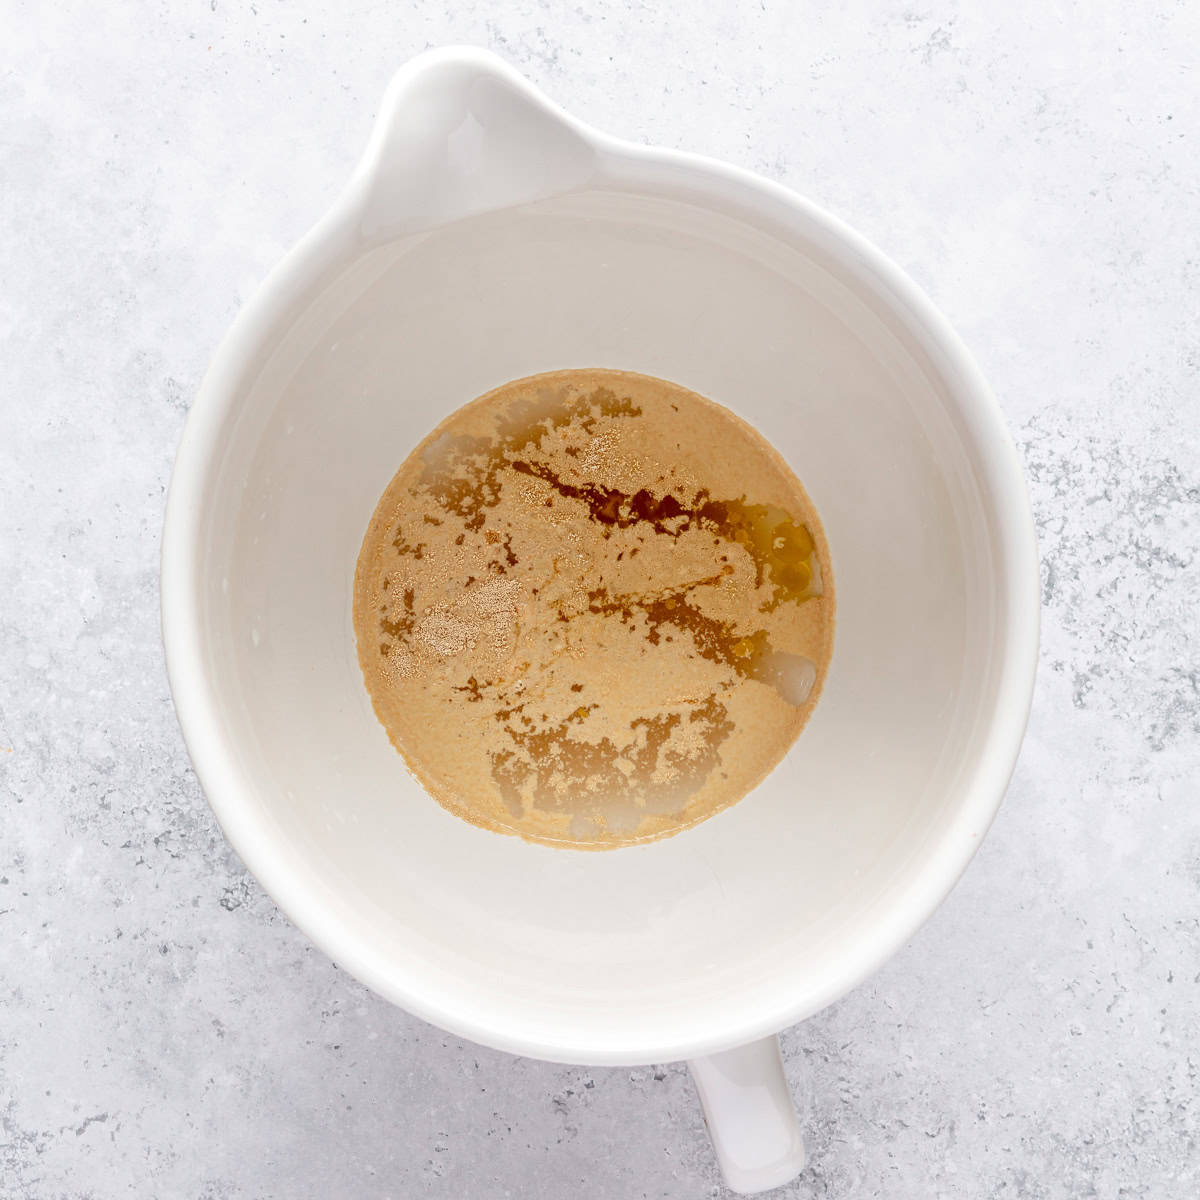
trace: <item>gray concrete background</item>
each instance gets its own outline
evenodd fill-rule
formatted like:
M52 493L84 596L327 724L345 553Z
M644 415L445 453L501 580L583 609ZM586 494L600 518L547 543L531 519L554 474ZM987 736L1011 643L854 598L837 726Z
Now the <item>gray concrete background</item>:
M189 767L166 690L158 633L157 563L164 490L187 407L216 341L267 269L329 204L355 161L390 72L416 50L456 40L492 46L583 119L624 136L721 156L793 186L847 219L908 268L964 334L998 393L1028 466L1044 554L1045 646L1030 734L1003 812L967 877L929 925L872 982L783 1038L789 1067L810 1117L811 1164L787 1198L1181 1198L1197 1195L1200 1050L1200 821L1197 817L1200 369L1200 10L1188 1L984 4L875 0L838 6L784 3L460 3L233 0L112 4L0 0L0 1197L182 1197L211 1200L408 1197L687 1198L722 1194L685 1069L587 1070L514 1059L446 1036L366 993L292 929L224 845Z

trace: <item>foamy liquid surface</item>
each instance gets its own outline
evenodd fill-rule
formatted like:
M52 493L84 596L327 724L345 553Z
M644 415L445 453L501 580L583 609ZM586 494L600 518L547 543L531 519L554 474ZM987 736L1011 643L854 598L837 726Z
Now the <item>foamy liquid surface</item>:
M376 712L394 744L429 793L452 812L482 827L554 844L600 849L669 836L738 801L777 764L805 724L818 698L832 651L834 599L828 551L819 520L799 481L763 437L726 409L669 382L627 372L590 369L549 373L509 383L455 412L406 459L379 502L360 551L355 583L354 617L360 663Z

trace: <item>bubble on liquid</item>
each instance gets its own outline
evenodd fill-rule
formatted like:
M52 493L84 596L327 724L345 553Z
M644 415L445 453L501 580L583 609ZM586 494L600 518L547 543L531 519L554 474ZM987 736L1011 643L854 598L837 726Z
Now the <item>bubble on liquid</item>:
M816 664L806 656L770 649L759 659L752 676L774 687L787 702L797 707L801 707L808 702L817 678Z

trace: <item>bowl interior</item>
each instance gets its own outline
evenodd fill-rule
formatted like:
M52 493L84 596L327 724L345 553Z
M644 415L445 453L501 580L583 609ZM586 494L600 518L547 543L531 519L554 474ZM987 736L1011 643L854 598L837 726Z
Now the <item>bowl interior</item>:
M293 917L347 967L407 1008L480 1040L553 1058L640 1061L770 1028L822 1005L869 967L949 831L981 834L988 815L964 800L995 710L1008 622L1003 546L982 443L954 383L878 284L856 269L819 224L784 238L703 201L598 189L540 202L362 251L290 316L221 422L212 443L199 529L199 639L238 794L212 797L242 853ZM380 493L409 450L453 408L513 377L569 366L614 366L669 378L724 404L755 425L790 461L821 512L832 551L840 608L831 677L813 719L781 766L750 797L697 828L656 844L599 854L556 850L481 831L449 815L413 781L374 716L357 666L351 622L352 578L362 535Z

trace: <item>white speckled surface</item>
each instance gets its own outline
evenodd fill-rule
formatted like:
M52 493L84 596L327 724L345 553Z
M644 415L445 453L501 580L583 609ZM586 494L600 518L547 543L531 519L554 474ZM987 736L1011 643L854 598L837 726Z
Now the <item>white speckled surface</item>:
M191 773L167 694L158 631L157 559L164 490L186 409L214 344L260 276L329 204L356 158L391 70L426 45L462 40L492 46L578 115L617 134L718 155L791 184L849 220L909 269L963 333L992 382L1027 459L1045 561L1043 666L1027 746L996 827L957 891L914 942L865 987L783 1038L790 1071L810 1116L811 1167L780 1195L799 1198L1185 1199L1200 1189L1200 874L1197 536L1200 532L1200 75L1200 11L1191 0L1063 5L860 2L849 6L708 2L689 10L606 0L569 9L545 0L427 3L30 3L0 4L0 1014L0 1196L48 1200L142 1196L229 1200L401 1197L690 1198L722 1192L684 1067L588 1071L519 1060L459 1042L374 998L306 944L229 853Z

